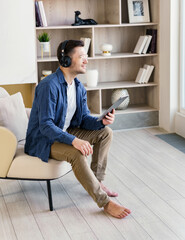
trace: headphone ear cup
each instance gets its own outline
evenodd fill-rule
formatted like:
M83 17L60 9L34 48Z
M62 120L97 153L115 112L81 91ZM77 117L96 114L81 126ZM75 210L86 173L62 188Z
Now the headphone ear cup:
M69 67L71 64L71 58L69 56L65 56L61 58L60 63L62 67Z

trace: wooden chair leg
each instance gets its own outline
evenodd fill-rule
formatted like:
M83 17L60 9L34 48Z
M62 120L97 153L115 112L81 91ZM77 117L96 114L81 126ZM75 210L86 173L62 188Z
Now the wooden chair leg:
M53 211L53 203L52 198L51 185L50 180L47 180L47 187L48 195L49 207L50 211Z

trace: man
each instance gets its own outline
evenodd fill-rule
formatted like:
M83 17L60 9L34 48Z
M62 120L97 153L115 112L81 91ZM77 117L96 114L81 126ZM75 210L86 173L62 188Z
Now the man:
M105 126L114 122L114 111L110 113L101 121L97 121L96 117L91 116L87 104L86 91L81 82L75 77L79 74L83 74L86 72L87 58L85 51L83 41L69 40L63 42L58 46L57 55L60 66L55 73L50 75L40 82L36 88L34 100L28 127L25 148L25 152L32 156L36 156L47 162L49 157L58 160L64 160L68 162L72 165L73 172L78 180L94 200L100 208L103 207L106 212L117 218L123 218L129 214L130 210L112 201L109 197L114 197L118 195L111 191L104 186L102 182L104 178L107 160L107 156L112 136L112 130ZM92 154L91 168L89 167L86 156Z

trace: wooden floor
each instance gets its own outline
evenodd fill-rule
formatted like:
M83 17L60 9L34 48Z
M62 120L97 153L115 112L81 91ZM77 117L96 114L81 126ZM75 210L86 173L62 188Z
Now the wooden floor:
M53 196L55 211L52 212L48 211L48 205L45 182L14 181L10 180L0 180L0 240L10 240L14 239L23 240L39 240L43 239L52 240L66 240L70 239L77 240L91 240L95 239L106 240L147 240L151 239L160 240L185 240L185 154L179 151L155 136L155 134L164 133L160 129L154 128L152 129L144 129L114 132L114 137L110 152L106 179L105 183L112 189L118 192L120 196L115 200L132 210L132 214L126 218L121 220L108 216L101 210L96 205L77 181L72 172L60 179L52 182Z

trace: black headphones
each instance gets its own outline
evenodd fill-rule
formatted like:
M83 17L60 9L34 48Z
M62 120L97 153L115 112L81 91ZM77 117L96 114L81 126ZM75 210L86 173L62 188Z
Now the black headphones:
M65 48L68 42L68 40L67 40L62 43L61 52L61 57L59 61L61 66L64 67L69 67L71 64L71 58L69 56L65 56Z

